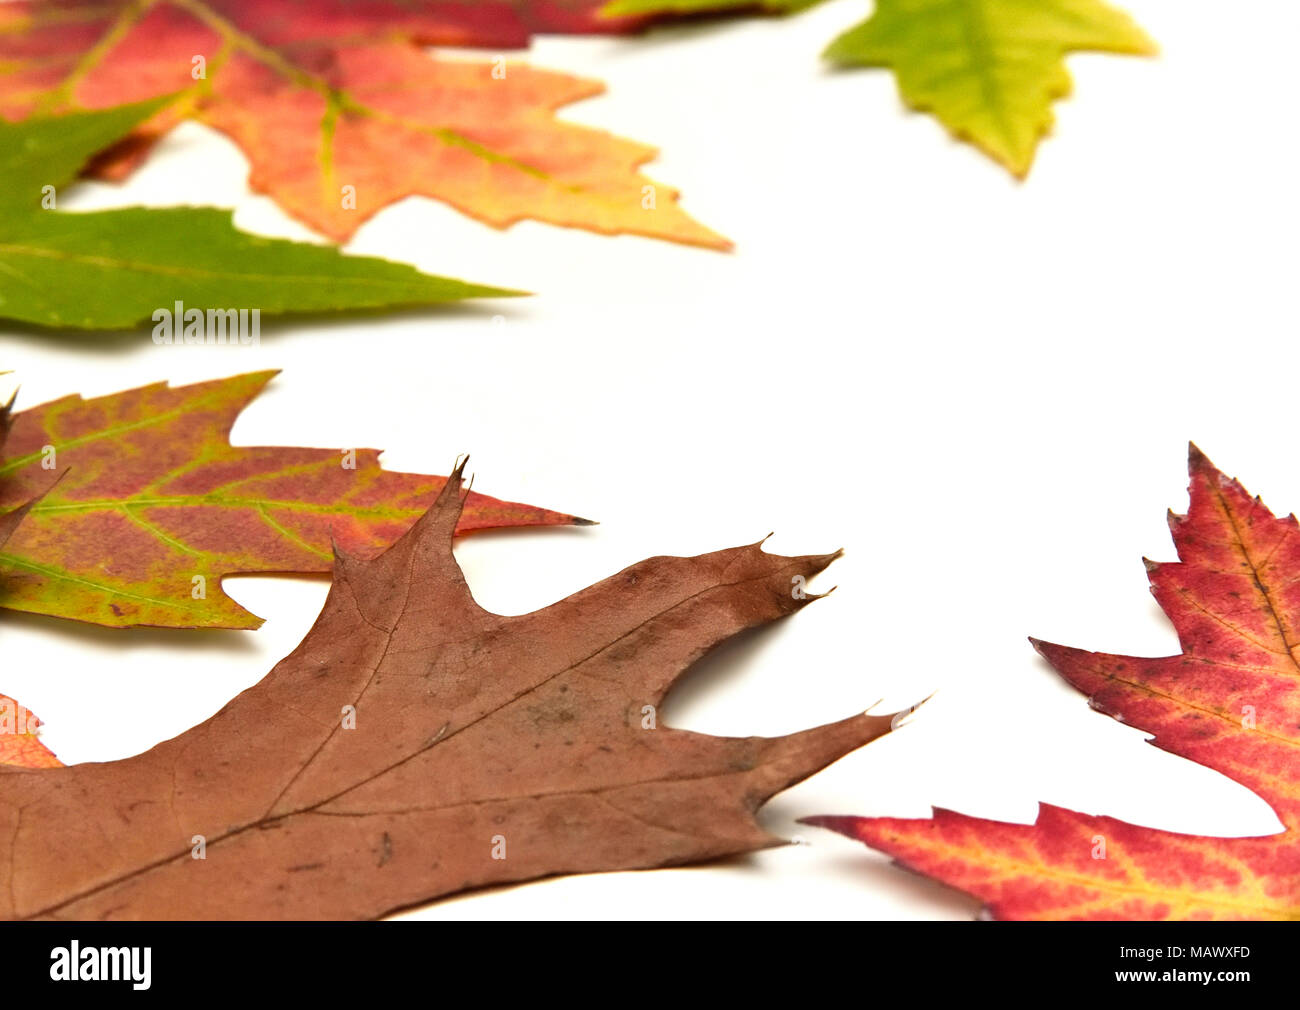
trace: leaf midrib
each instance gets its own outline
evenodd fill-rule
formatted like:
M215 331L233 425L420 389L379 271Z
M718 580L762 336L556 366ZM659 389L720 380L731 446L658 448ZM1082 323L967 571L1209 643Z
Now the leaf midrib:
M77 264L161 275L223 280L274 282L277 286L288 283L300 283L319 287L323 278L319 275L272 274L252 273L169 265L141 261L125 260L46 247L0 243L0 255L10 254L58 260ZM378 278L349 276L338 281L354 285L368 285L378 288L410 288L413 282ZM116 211L106 211L93 214L110 214Z
M1300 908L1283 905L1261 906L1214 897L1195 891L1173 891L1130 885L1107 878L1101 878L1068 872L1051 863L1039 860L1032 862L1020 862L982 848L979 857L981 867L992 866L1001 869L1006 876L1037 876L1093 890L1111 891L1119 894L1146 897L1176 905L1188 905L1196 902L1236 912L1247 912L1254 918L1262 911L1282 910L1292 918L1300 918ZM900 844L926 851L936 856L951 856L953 850L949 847L936 844L927 844L924 840L910 835L900 839ZM1240 841L1260 841L1278 836L1260 836ZM1175 835L1178 833L1161 831L1162 834ZM1257 875L1251 874L1251 880L1258 880ZM1214 839L1232 841L1239 839Z
M599 204L621 206L614 199L584 190L580 185L565 183L531 165L495 151L452 129L417 122L370 107L285 59L281 54L244 32L201 0L141 0L125 10L109 29L105 36L118 31L122 22L132 18L126 26L128 30L141 15L161 3L166 3L189 14L220 35L223 42L244 52L286 79L321 95L327 104L321 123L321 164L323 173L332 165L333 121L340 109L355 114L392 123L407 129L436 137L449 145L461 148L489 163L507 166L544 182L549 186ZM93 58L73 69L76 80L84 79L107 54L109 47L93 52Z
M266 811L245 823L229 828L206 842L208 849L271 823L295 817L320 813L322 808L389 774L444 742L480 724L519 702L555 680L615 646L647 625L709 593L782 575L798 565L801 559L787 559L787 563L770 572L730 582L716 583L687 594L603 644L589 654L577 659L506 699L495 707L449 732L441 731L432 743L419 747L375 772L350 782L326 797L280 813L275 813L275 806L293 783L299 779L335 734L333 725L310 757L294 772ZM25 921L38 918L159 869L186 856L191 849L183 849L19 917ZM365 691L386 656L409 601L409 590L399 609L399 616L385 633L385 644L368 681L361 691ZM613 787L591 790L595 793L622 787L626 783L615 783ZM742 774L739 770L717 774ZM479 802L494 802L490 797ZM519 620L533 615L520 615Z
M29 514L86 511L115 511L146 507L175 507L216 506L233 509L275 508L290 511L328 515L342 514L400 518L422 515L425 510L419 507L399 508L380 506L351 506L347 504L314 503L270 498L225 497L212 495L178 495L165 497L109 499L83 502L37 503L31 507ZM275 477L273 473L255 476Z

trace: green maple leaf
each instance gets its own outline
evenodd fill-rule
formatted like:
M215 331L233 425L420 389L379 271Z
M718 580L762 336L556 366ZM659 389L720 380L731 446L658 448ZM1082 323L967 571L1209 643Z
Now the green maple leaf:
M957 138L972 142L1021 178L1029 171L1038 142L1052 125L1051 102L1068 94L1072 83L1063 63L1066 53L1085 50L1142 55L1155 54L1155 45L1127 15L1096 0L876 0L873 16L834 40L823 56L843 67L888 67L896 74L903 99L913 109L933 113ZM821 0L614 0L599 10L603 16L680 15L744 11L787 15L815 5Z
M916 110L932 112L955 136L975 144L1020 177L1029 171L1038 141L1052 126L1051 101L1070 93L1071 81L1062 58L1069 52L1085 50L1148 55L1155 52L1155 45L1127 15L1096 0L877 0L874 16L834 40L824 55L839 65L886 66L895 70L903 99Z
M163 100L0 125L0 317L44 326L115 330L132 326L179 302L195 310L258 309L261 313L318 312L436 304L470 298L510 296L518 293L424 274L409 266L369 257L344 256L335 248L260 237L235 230L230 211L193 207L66 213L51 209L58 188L74 180L85 163L167 103Z

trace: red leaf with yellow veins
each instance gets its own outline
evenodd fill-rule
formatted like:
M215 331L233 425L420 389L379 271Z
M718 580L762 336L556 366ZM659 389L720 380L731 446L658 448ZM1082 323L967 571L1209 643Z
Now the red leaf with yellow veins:
M222 576L243 573L328 573L332 565L331 540L348 553L375 554L398 538L421 515L445 484L446 478L382 470L378 450L231 446L228 435L236 417L276 373L259 372L174 389L161 383L90 400L72 396L13 415L0 469L0 513L40 496L0 552L0 607L120 627L147 625L182 628L255 628L262 622L221 592ZM458 532L497 527L586 523L572 516L471 493ZM64 474L51 488L54 471Z
M0 115L13 120L40 111L98 108L180 92L178 100L98 164L99 173L117 178L130 170L151 141L185 116L226 132L251 161L250 186L273 197L285 210L334 240L346 241L367 218L407 195L431 196L498 228L528 218L610 234L629 233L718 248L731 243L688 217L678 206L675 190L654 184L636 170L656 152L651 148L555 118L557 108L601 92L601 84L515 64L430 58L420 44L520 45L532 30L618 31L641 22L595 18L596 3L352 3L336 0L306 5L290 0L69 0L0 4Z
M1169 517L1179 563L1147 563L1153 593L1177 630L1183 654L1153 659L1101 654L1035 641L1038 651L1100 711L1153 734L1155 746L1210 767L1249 787L1271 805L1286 831L1262 838L1219 838L1178 834L1043 805L1035 825L1013 825L937 809L932 820L819 816L806 821L836 830L892 855L904 865L984 899L994 917L1010 919L1300 919L1300 544L1295 516L1278 519L1236 481L1223 475L1193 446L1190 455L1190 506L1187 515Z
M339 555L328 598L316 623L294 652L205 723L134 758L48 770L0 770L0 917L61 919L368 919L463 890L562 874L682 865L786 844L761 828L754 814L768 798L890 730L892 717L863 714L786 736L727 738L675 729L653 719L655 709L680 676L708 651L742 632L788 616L818 598L790 587L826 568L837 555L780 557L755 544L693 557L652 557L533 614L502 617L477 606L451 551L461 508L461 468L457 468L430 510L390 550L367 562Z

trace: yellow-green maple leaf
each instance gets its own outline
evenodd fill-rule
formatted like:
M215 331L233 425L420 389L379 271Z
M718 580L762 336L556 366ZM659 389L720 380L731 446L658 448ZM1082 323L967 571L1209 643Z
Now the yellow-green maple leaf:
M1053 124L1051 101L1070 93L1071 81L1063 57L1071 51L1089 50L1131 54L1153 54L1156 46L1129 16L1096 0L877 0L874 16L837 38L826 51L827 58L841 65L886 66L896 72L902 97L912 108L933 113L958 137L977 145L1018 176L1027 174L1038 142Z

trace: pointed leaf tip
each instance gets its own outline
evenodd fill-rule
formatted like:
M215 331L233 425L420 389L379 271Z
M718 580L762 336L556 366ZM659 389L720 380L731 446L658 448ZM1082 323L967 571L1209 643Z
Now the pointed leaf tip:
M252 616L218 587L225 575L269 573L330 573L337 557L374 557L400 539L449 485L446 477L385 470L375 450L229 445L230 427L278 372L265 370L189 385L160 382L93 399L71 396L10 415L8 474L0 486L0 514L42 494L46 496L18 527L5 552L24 577L7 580L1 607L111 626L249 628ZM564 514L474 493L461 505L457 533L490 528L563 525L572 521ZM40 449L52 445L63 474L53 487ZM108 471L125 474L107 495L98 477ZM206 595L194 600L191 579L198 574L206 580ZM168 487L168 503L157 505L149 487ZM113 437L123 423L131 428L130 440ZM116 562L107 570L99 563L107 556ZM127 510L139 523L121 522Z
M1033 825L997 822L936 808L931 819L859 818L818 821L895 858L900 864L981 898L1003 919L1300 919L1295 881L1300 878L1300 790L1295 753L1300 741L1300 693L1296 689L1294 629L1300 624L1300 599L1293 590L1300 577L1300 551L1291 521L1277 519L1236 481L1223 476L1193 444L1189 450L1192 495L1188 513L1173 524L1179 560L1175 565L1143 561L1152 575L1152 591L1178 633L1180 648L1174 655L1147 657L1085 651L1030 639L1036 649L1063 679L1080 691L1093 709L1147 734L1153 745L1227 776L1269 803L1285 831L1255 837L1213 837L1174 833L1043 804Z
M126 760L27 776L0 794L0 824L14 824L20 810L40 806L20 834L0 833L0 917L207 919L376 917L462 890L565 873L683 865L786 843L763 831L753 814L769 796L891 730L891 716L860 715L785 738L724 738L644 724L645 709L706 651L746 630L776 621L794 609L773 582L818 560L768 555L741 546L690 558L653 557L538 612L505 618L475 609L450 551L404 540L335 581L326 608L298 648L201 726ZM191 837L202 833L215 874L189 871ZM444 512L460 507L454 490L439 496ZM459 460L446 486L454 488L465 472Z

